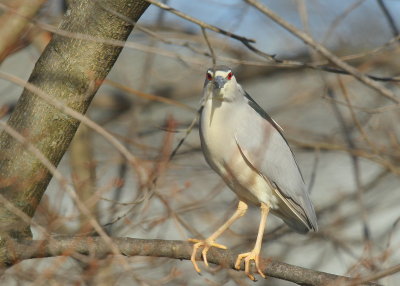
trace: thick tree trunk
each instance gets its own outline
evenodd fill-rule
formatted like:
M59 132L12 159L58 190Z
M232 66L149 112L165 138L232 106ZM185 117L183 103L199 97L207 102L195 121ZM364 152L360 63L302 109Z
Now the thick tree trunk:
M60 26L60 30L70 32L73 37L55 35L37 62L29 81L46 93L63 102L68 106L80 112L85 113L94 95L102 81L107 75L121 51L122 47L91 40L90 38L125 41L133 28L133 23L137 21L149 5L146 1L138 0L82 0L76 2L66 14ZM79 125L79 121L65 114L25 89L18 102L15 110L9 119L8 124L26 137L32 143L56 166L66 151ZM28 152L9 135L3 131L0 135L0 194L30 217L32 217L52 176L35 156ZM18 238L30 236L29 224L3 206L0 209L0 243L8 236ZM89 39L74 38L74 35L89 35Z

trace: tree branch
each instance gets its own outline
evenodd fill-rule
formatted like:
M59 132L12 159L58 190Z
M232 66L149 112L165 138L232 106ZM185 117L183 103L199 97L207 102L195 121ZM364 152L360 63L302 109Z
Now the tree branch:
M396 37L399 35L399 31L396 25L396 23L392 16L383 0L377 0L378 4L384 15L387 20L392 32L393 36Z
M257 0L244 0L248 3L257 9L279 25L284 28L291 33L325 57L334 64L345 71L352 75L361 82L378 92L390 100L398 104L400 103L400 101L393 92L384 86L373 80L367 76L363 74L358 70L352 66L343 61L335 55L322 45L313 40L308 34L298 29L294 26L280 17L272 11L267 7Z
M253 43L256 41L255 40L240 36L207 23L190 16L167 5L163 3L153 0L145 0L148 2L160 8L170 12L178 16L191 22L196 24L201 27L232 38L237 40L243 43Z
M28 20L35 16L38 11L47 0L25 0L23 1L16 1L18 6L16 9L16 13L20 14L22 17L14 17L14 12L8 11L1 16L0 23L0 63L7 57L12 50L14 46L21 36L26 29L30 21Z
M255 43L255 40L251 39L231 33L220 28L206 23L171 7L165 4L155 0L145 0L148 2L160 8L170 12L184 19L197 25L203 29L207 29L231 38L239 41L247 48L254 53L262 57L275 64L276 67L287 68L307 68L340 74L351 75L355 75L348 68L328 66L329 62L325 60L322 62L313 63L290 60L279 59L274 55L266 53L256 48L252 43ZM359 73L362 76L369 80L389 82L397 82L399 81L398 77L384 77ZM390 41L387 45L392 44L396 41L398 41L397 37ZM336 58L340 60L345 64L344 60L348 58L341 59L338 57ZM208 52L203 55L213 57ZM351 65L346 64L351 68ZM328 60L332 60L329 57ZM294 29L297 29L293 26ZM357 70L353 68L353 70Z
M116 60L123 47L115 46L83 39L74 39L55 34L36 64L28 82L60 102L84 115L94 95ZM57 166L68 147L79 125L79 121L65 114L30 91L25 89L18 102L16 107L7 123L30 142L36 146L53 165ZM4 131L0 135L0 182L0 193L8 200L29 216L32 217L51 178L51 173L37 158L25 150L23 145L17 144L14 138ZM98 0L84 0L76 2L65 16L60 26L61 30L76 33L84 32L88 35L95 37L125 41L133 28L133 24L129 23L105 9L104 5L120 13L136 22L147 8L149 4L143 0L116 0L112 1ZM6 236L19 237L30 236L29 226L13 213L0 207L0 237Z
M7 246L7 262L11 265L27 259L70 255L75 252L93 257L97 259L105 257L113 253L109 245L101 237L58 237L45 240L9 240ZM163 257L183 260L190 260L192 249L192 245L187 242L174 240L143 239L127 238L113 238L113 243L118 247L120 252L126 256L140 256ZM358 280L350 278L317 271L300 267L269 259L261 259L260 263L262 271L268 276L289 281L302 285L326 285L330 283L349 282L357 282ZM207 256L209 262L215 264L228 268L234 269L234 263L236 259L236 254L228 250L223 250L211 248ZM376 285L378 284L367 283L364 285Z

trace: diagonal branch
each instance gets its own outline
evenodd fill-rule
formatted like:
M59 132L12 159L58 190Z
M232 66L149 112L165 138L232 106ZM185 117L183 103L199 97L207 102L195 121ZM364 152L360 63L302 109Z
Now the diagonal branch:
M160 8L170 12L193 23L194 23L201 27L232 38L238 40L243 43L253 43L256 41L252 39L251 39L241 36L235 34L217 27L190 16L163 3L153 0L146 0L147 2L152 4Z
M35 16L39 10L47 0L26 0L22 1L16 1L17 6L16 11L24 17L14 17L14 13L9 11L1 15L0 22L0 63L10 54L23 33L24 33L29 25L30 21L29 20Z
M184 19L197 25L203 29L207 29L239 41L247 48L254 53L266 59L270 62L276 64L277 67L284 67L296 68L301 67L324 71L333 73L349 75L353 74L350 70L342 68L327 66L328 62L327 61L315 63L302 62L298 61L278 59L275 55L268 54L258 49L253 45L252 45L255 41L242 36L237 35L230 32L209 24L184 13L156 0L144 0L160 8L170 12ZM383 77L367 74L363 76L372 81L397 82L399 81L398 77ZM387 45L391 44L399 39L395 36ZM205 56L213 56L210 54L206 53Z
M257 0L244 0L249 4L256 8L272 20L300 39L305 43L314 49L334 64L345 71L352 75L361 82L373 89L377 91L390 100L396 103L400 103L400 101L395 95L392 91L378 83L362 73L358 70L352 66L343 61L335 55L322 45L313 40L308 34L298 29L294 26L286 21L267 7Z
M94 95L120 54L122 47L111 46L106 44L54 35L36 64L29 80L29 85L36 87L44 93L49 94L54 101L63 102L65 106L79 114L84 114L88 108ZM66 115L57 108L26 88L20 97L14 111L11 115L7 124L19 133L24 135L27 141L35 145L53 165L57 166L67 149L79 125L80 121ZM28 152L11 136L3 130L0 134L0 180L8 183L0 185L0 193L28 216L32 217L52 176L48 169L34 156ZM134 26L106 11L99 4L108 2L104 0L83 0L76 2L65 16L60 25L60 29L72 33L79 33L83 32L94 37L126 41ZM18 216L0 207L0 236L27 237L31 236L29 225L20 220ZM136 22L147 8L149 4L143 0L115 0L109 2L112 8L130 18Z
M391 29L393 36L395 36L395 37L399 35L399 30L396 25L396 23L392 16L383 0L377 0L378 4L386 18Z

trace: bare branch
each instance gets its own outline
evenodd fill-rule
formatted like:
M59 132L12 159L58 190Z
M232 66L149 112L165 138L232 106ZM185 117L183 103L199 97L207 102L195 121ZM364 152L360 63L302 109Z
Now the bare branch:
M30 86L36 88L46 94L51 94L51 98L63 106L75 112L80 116L87 111L93 97L118 57L123 48L81 40L77 40L64 37L54 36L50 42L36 64L29 80ZM58 108L32 93L30 88L26 88L20 97L15 109L8 121L8 125L19 133L23 133L28 142L32 142L55 167L59 163L73 137L80 122L73 117L66 115ZM0 178L13 181L7 185L1 188L2 195L27 214L32 217L51 178L51 173L37 158L25 150L9 133L2 131L0 135L0 141L2 161L0 167ZM88 34L97 37L111 38L125 42L134 26L118 18L103 10L96 2L107 2L103 0L92 1L84 0L78 2L66 13L60 26L62 30L73 32L84 31ZM0 209L0 216L1 232L5 229L14 228L10 233L14 237L31 236L29 226L17 217L4 210ZM112 2L112 7L137 21L147 8L149 3L139 0L133 2L125 0L117 0Z
M240 36L217 27L197 19L179 11L163 3L153 0L145 0L148 2L160 8L168 11L180 17L198 25L204 28L224 35L240 41L240 42L247 43L253 43L256 41L255 40Z
M111 250L115 254L119 254L118 248L114 245L110 237L108 236L87 207L79 198L75 191L68 183L66 179L57 169L48 158L45 157L43 153L20 134L11 127L4 122L0 121L1 130L2 129L15 139L16 141L25 146L28 151L38 159L59 182L62 187L72 198L78 207L81 212L85 215L88 221L98 233L103 240L108 244ZM0 257L0 263L4 262L5 257ZM123 260L122 261L125 268L128 264Z
M343 61L335 55L322 45L313 40L309 35L302 31L298 29L294 26L286 21L278 15L273 12L267 7L257 0L244 0L248 3L256 8L275 22L300 39L305 43L313 48L329 60L340 68L352 75L361 82L365 84L373 89L377 91L387 98L396 103L400 103L400 101L392 91L371 79L367 76L363 74L355 68Z
M383 0L378 0L377 2L385 16L392 31L393 36L395 36L395 37L399 35L399 31L393 18L385 4Z
M19 78L9 74L0 71L0 78L2 78L15 83L25 88L49 103L62 112L78 120L95 131L102 136L108 141L122 154L126 157L129 162L139 170L139 165L140 165L134 155L120 142L110 133L105 129L99 125L82 114L69 107L62 102L47 94L40 89L34 85Z
M40 241L31 240L9 241L8 249L13 250L8 252L8 260L10 264L14 264L26 259L44 257L50 257L64 255L69 255L74 252L90 256L94 258L103 258L113 253L108 244L98 237L58 237ZM117 246L122 254L126 256L141 256L162 257L190 260L192 245L187 242L172 240L142 239L127 238L112 238L113 244ZM272 277L293 282L302 285L325 285L329 283L351 281L355 281L350 278L312 270L269 259L261 259L260 264L261 268L266 275ZM212 248L208 253L207 257L209 262L228 268L234 269L234 263L236 259L236 255L231 251ZM366 285L378 285L376 284L366 283Z
M38 11L41 7L47 0L26 0L22 1L16 1L18 6L15 12L19 14L24 17L14 17L14 11L9 11L1 16L0 23L0 62L2 62L7 56L10 53L13 46L18 40L21 35L30 23L29 19L35 16Z
M377 272L362 278L357 279L356 281L347 283L347 285L345 286L356 286L361 284L364 283L375 280L392 275L396 273L400 272L400 264L399 264Z

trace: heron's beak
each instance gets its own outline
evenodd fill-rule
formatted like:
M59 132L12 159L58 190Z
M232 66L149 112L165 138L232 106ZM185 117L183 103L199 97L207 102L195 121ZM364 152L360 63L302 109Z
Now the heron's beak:
M215 79L213 83L214 84L214 88L217 89L222 89L227 81L224 77L218 76L216 77L215 78Z

